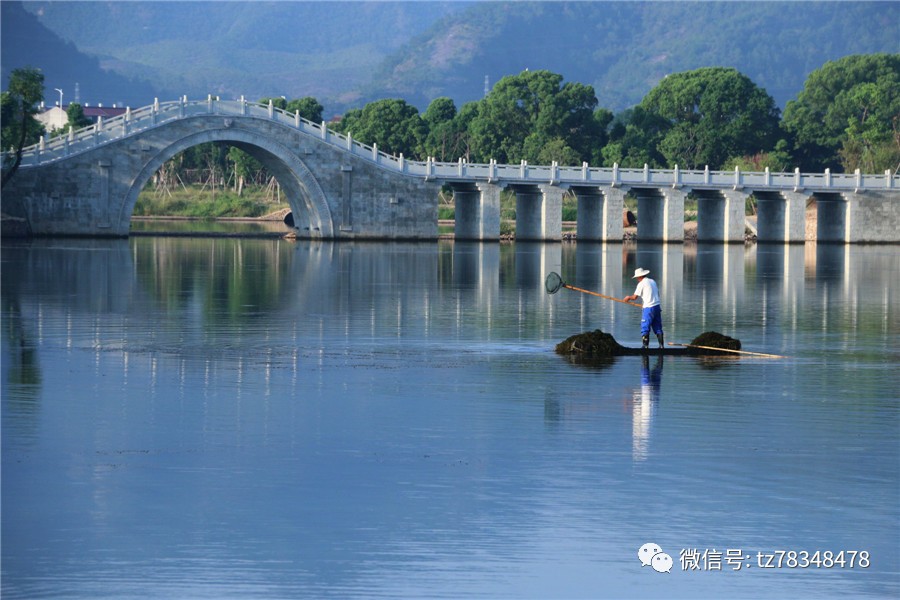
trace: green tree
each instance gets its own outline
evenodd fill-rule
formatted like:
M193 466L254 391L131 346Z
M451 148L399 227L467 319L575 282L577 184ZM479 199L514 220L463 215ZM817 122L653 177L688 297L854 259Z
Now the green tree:
M473 154L472 130L474 121L479 118L482 105L480 101L475 101L464 104L459 110L453 120L453 129L455 132L455 140L454 151L449 154L448 158L452 160L455 155L456 159L461 158L468 162L474 161Z
M231 167L228 160L228 144L221 142L206 142L186 149L171 160L175 170L184 183L200 183L216 185L223 181Z
M83 107L78 103L70 103L66 109L67 121L62 127L51 130L51 136L64 135L68 133L70 129L77 130L92 124L91 120L85 116Z
M568 161L575 155L574 163L591 159L594 150L598 145L598 136L601 132L593 112L598 104L593 88L579 83L562 83L562 76L545 70L527 71L501 79L480 103L477 115L470 121L468 130L475 160L486 161L492 158L500 162L513 163L523 160L537 163L544 146L554 140L561 140L572 152L563 153Z
M268 105L271 100L274 108L284 110L287 108L287 101L285 97L281 96L282 97L274 97L270 98L268 97L260 98L259 103L264 105Z
M596 110L598 103L593 87L579 83L571 82L562 86L559 93L554 98L555 102L550 106L551 110L542 109L538 124L538 130L550 133L553 138L564 140L566 145L576 153L568 157L561 156L557 159L560 164L577 165L584 161L590 162L595 156L595 151L605 144L605 128L601 125L606 113ZM539 162L546 163L538 157Z
M286 104L286 110L291 113L299 112L300 117L308 120L314 123L321 123L323 119L324 106L313 97L308 96L298 99L294 99Z
M598 108L594 113L593 117L594 121L594 127L596 131L594 143L591 146L591 155L590 164L595 166L604 164L604 159L602 151L609 141L609 134L614 115L612 111L604 108Z
M900 155L900 54L869 54L848 56L825 64L810 74L796 100L787 103L782 126L793 138L794 154L803 170L818 171L825 168L853 170L858 167L863 170L876 172L888 168L897 168Z
M557 137L546 141L542 141L539 148L531 149L530 152L536 152L536 157L535 164L548 165L555 162L561 165L577 165L582 162L579 153L569 146L564 139ZM530 151L527 147L532 140L530 136L526 143L526 152Z
M67 124L65 128L67 132L71 126L72 130L77 130L92 124L91 120L85 116L83 106L78 103L70 103L67 108Z
M792 169L793 162L790 153L787 151L788 145L787 141L782 139L776 145L775 149L769 152L762 152L749 156L730 157L725 164L726 168L730 169L737 167L744 171L752 171L761 172L768 168L772 172L785 172Z
M729 157L751 155L772 149L779 137L779 112L774 99L734 68L709 67L667 76L645 96L641 105L648 113L662 117L667 124L657 148L670 167L676 164L685 169L703 168L706 164L712 168L722 168Z
M18 68L11 72L8 90L2 94L2 138L3 152L13 152L12 164L7 167L9 158L4 153L2 180L0 187L5 186L18 169L22 159L22 150L26 145L36 143L43 132L43 126L34 118L38 111L39 104L43 99L43 89L44 77L40 70L35 68Z
M340 132L351 134L354 139L366 144L377 144L380 151L392 154L403 154L408 158L418 158L417 151L426 135L427 128L417 109L402 99L384 99L369 103L362 109L355 109L347 112L338 127Z
M895 72L893 77L886 77L877 83L868 83L855 86L848 100L855 109L849 120L849 124L845 131L846 135L839 153L845 171L853 171L858 168L862 171L870 173L880 172L889 169L896 170L900 162L900 90L900 82Z
M427 157L432 156L441 161L447 161L456 160L460 155L460 148L459 143L460 133L458 129L457 110L453 100L447 97L440 97L433 100L429 105L422 117L427 127L427 132L421 154Z
M646 164L653 168L661 168L666 166L666 160L658 148L668 124L664 118L656 114L649 112L640 105L618 114L610 125L609 142L602 149L603 162L607 167L615 164L627 168L641 168Z
M246 152L234 146L230 146L227 152L227 159L233 165L234 177L234 188L238 196L242 196L245 182L252 179L255 173L263 171L262 165L254 158Z
M431 102L423 115L423 119L430 125L452 121L455 117L457 113L456 107L452 99L448 97L440 97L435 99Z

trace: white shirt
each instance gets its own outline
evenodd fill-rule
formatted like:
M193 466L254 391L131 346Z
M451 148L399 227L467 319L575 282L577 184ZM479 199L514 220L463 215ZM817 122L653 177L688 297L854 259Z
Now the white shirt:
M658 289L656 282L652 279L648 277L644 277L637 285L634 294L640 297L644 308L655 306L660 304L660 301Z

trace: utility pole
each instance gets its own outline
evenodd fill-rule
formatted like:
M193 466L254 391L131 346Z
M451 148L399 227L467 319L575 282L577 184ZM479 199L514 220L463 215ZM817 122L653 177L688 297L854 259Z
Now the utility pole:
M59 104L60 109L63 109L63 90L55 87L55 91L59 92L60 97Z

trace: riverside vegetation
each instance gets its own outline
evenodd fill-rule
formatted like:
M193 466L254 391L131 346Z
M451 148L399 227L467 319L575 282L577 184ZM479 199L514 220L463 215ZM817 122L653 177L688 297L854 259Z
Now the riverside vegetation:
M140 194L134 208L133 215L140 217L169 216L212 219L217 218L254 218L263 216L279 210L288 208L287 202L274 200L267 194L265 189L245 189L240 196L231 190L217 191L205 190L195 185L163 195L151 190L146 190Z

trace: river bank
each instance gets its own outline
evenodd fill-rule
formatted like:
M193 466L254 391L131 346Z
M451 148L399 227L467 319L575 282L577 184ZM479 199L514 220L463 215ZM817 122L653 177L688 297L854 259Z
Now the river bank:
M167 221L205 221L228 222L249 222L272 221L283 222L285 217L292 212L290 208L283 208L267 214L255 217L251 216L221 217L215 217L213 218L205 217L170 215L150 216L133 216L131 220L134 222Z
M159 235L209 237L277 237L290 236L293 230L284 224L284 228L270 231L227 231L223 228L205 231L195 228L178 231L169 228L165 232L147 226L154 223L217 223L226 224L283 223L286 216L291 212L291 208L282 208L261 216L253 217L207 217L164 215L158 216L136 215L131 218L133 225L130 234L140 236ZM3 214L0 219L2 226L0 233L3 237L28 237L27 223L24 219ZM815 241L817 228L817 212L814 205L807 209L806 218L806 241ZM439 230L438 239L454 239L453 229L455 221L451 219L442 219L438 221ZM745 231L744 243L756 243L756 215L747 216L747 227ZM576 221L564 221L563 225L562 240L568 242L577 241ZM686 221L684 225L684 243L692 243L697 241L697 221ZM637 226L625 226L623 230L623 241L637 240ZM501 241L510 242L515 240L514 221L506 228L500 237Z

